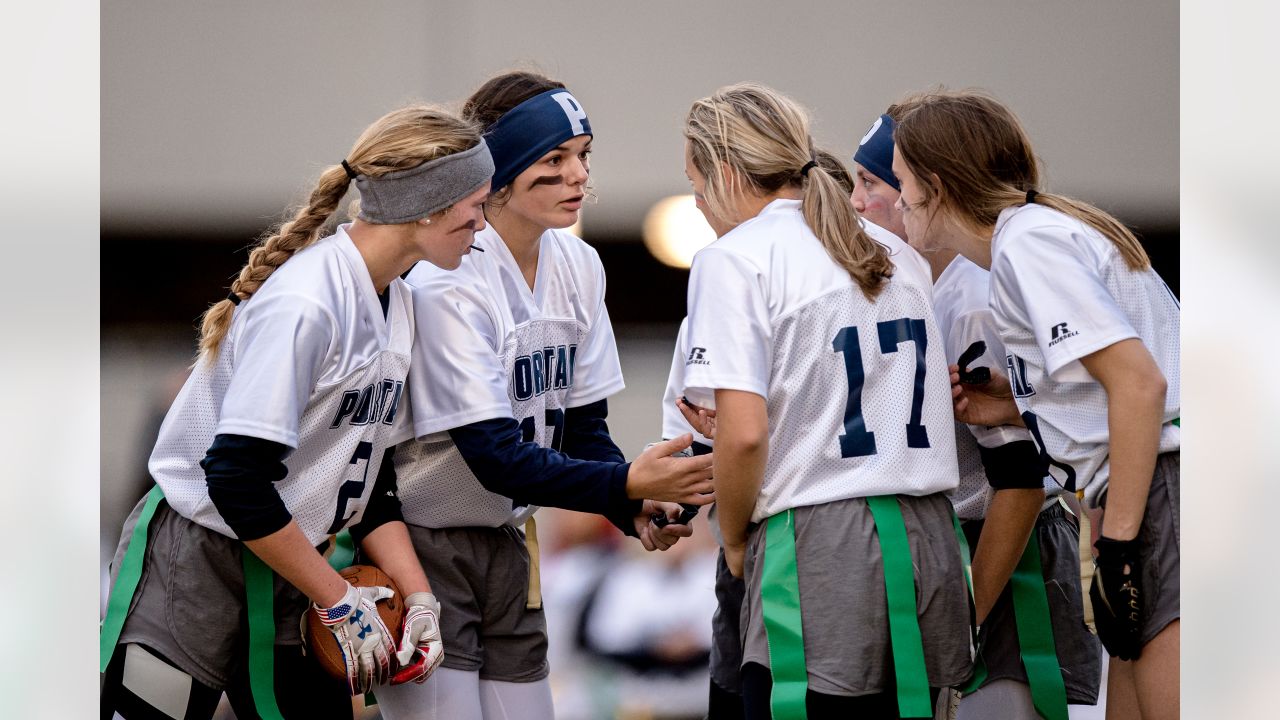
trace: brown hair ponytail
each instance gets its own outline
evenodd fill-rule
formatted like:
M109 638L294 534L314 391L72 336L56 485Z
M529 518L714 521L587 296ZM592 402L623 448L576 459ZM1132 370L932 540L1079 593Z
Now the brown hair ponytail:
M1085 202L1039 191L1040 175L1038 163L1025 130L1012 111L991 96L977 91L948 92L940 90L916 95L902 104L902 116L897 122L894 135L896 150L919 182L926 202L941 194L941 210L972 228L990 228L1004 209L1028 202L1028 191L1036 191L1032 201L1080 220L1111 240L1131 270L1150 268L1149 258L1133 233L1110 214Z

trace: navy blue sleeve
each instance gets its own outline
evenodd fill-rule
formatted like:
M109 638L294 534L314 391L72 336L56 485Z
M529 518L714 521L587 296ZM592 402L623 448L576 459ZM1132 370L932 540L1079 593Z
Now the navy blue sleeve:
M625 456L611 438L606 420L608 412L607 401L603 399L587 405L565 409L565 426L562 447L563 452L573 458L614 462L625 462Z
M606 420L608 412L607 401L603 399L593 403L565 410L565 426L562 447L563 453L575 459L603 461L621 463L625 461L624 455L611 438ZM625 534L633 537L637 535L633 519L642 509L642 500L632 500L602 514L616 527Z
M449 434L469 468L487 490L512 498L519 505L539 505L607 515L624 511L633 503L626 497L626 483L630 463L572 459L566 454L528 442L522 442L519 426L513 418L500 418L481 421L449 430Z
M240 540L252 540L264 537L286 526L292 518L273 483L286 477L287 469L282 460L290 449L283 444L253 437L231 434L218 434L200 464L205 472L209 496L219 513Z
M990 486L995 489L1042 489L1045 485L1043 480L1047 472L1047 463L1031 440L1014 441L995 448L979 447L980 456Z
M363 542L364 538L383 524L395 521L403 521L401 506L398 496L397 477L393 466L394 445L385 451L374 488L360 522L348 528L356 545Z

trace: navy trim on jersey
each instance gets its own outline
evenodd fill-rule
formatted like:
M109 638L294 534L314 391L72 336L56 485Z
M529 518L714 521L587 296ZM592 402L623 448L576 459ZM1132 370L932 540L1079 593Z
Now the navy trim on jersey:
M694 456L699 456L713 453L713 447L694 440L690 446Z
M512 417L480 421L448 430L450 436L470 470L487 490L512 498L516 505L534 505L555 507L610 516L622 512L634 504L626 496L626 481L630 464L573 459L565 454L532 442L522 442L519 425Z
M393 457L395 447L386 448L373 490L360 522L348 528L354 542L358 545L371 533L379 527L389 522L399 521L404 522L398 492L397 477L394 467Z
M995 489L1042 489L1049 468L1032 440L1014 441L995 448L979 447L979 453L990 486Z
M240 540L245 541L264 537L286 526L292 518L274 484L285 478L288 472L283 460L290 449L283 444L259 438L233 434L218 434L200 465L204 469L210 499L223 519Z

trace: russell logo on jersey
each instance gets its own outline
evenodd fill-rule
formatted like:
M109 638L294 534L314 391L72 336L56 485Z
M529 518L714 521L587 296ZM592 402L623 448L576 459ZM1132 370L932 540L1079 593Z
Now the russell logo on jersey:
M706 348L700 347L693 347L690 351L688 358L686 361L686 366L691 365L710 365L710 361L706 360L704 356L706 352Z
M1047 344L1051 347L1060 342L1075 336L1079 335L1079 331L1073 331L1069 330L1067 322L1063 322L1053 326L1051 329L1051 341Z

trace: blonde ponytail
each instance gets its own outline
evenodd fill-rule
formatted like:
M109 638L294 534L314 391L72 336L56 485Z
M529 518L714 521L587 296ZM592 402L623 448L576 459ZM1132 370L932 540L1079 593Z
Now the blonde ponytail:
M892 276L894 268L885 248L866 235L849 200L848 194L844 192L837 181L819 164L810 170L803 185L802 209L805 220L834 261L848 273L869 300L874 300L881 289L885 279Z
M864 233L847 195L835 179L818 161L818 152L812 146L807 115L802 108L781 93L760 85L746 83L722 88L710 96L695 102L687 115L684 133L695 167L706 180L704 198L709 210L719 217L730 218L734 198L742 194L768 195L788 187L802 188L802 211L806 222L836 263L846 270L867 298L874 300L894 268L885 248Z

